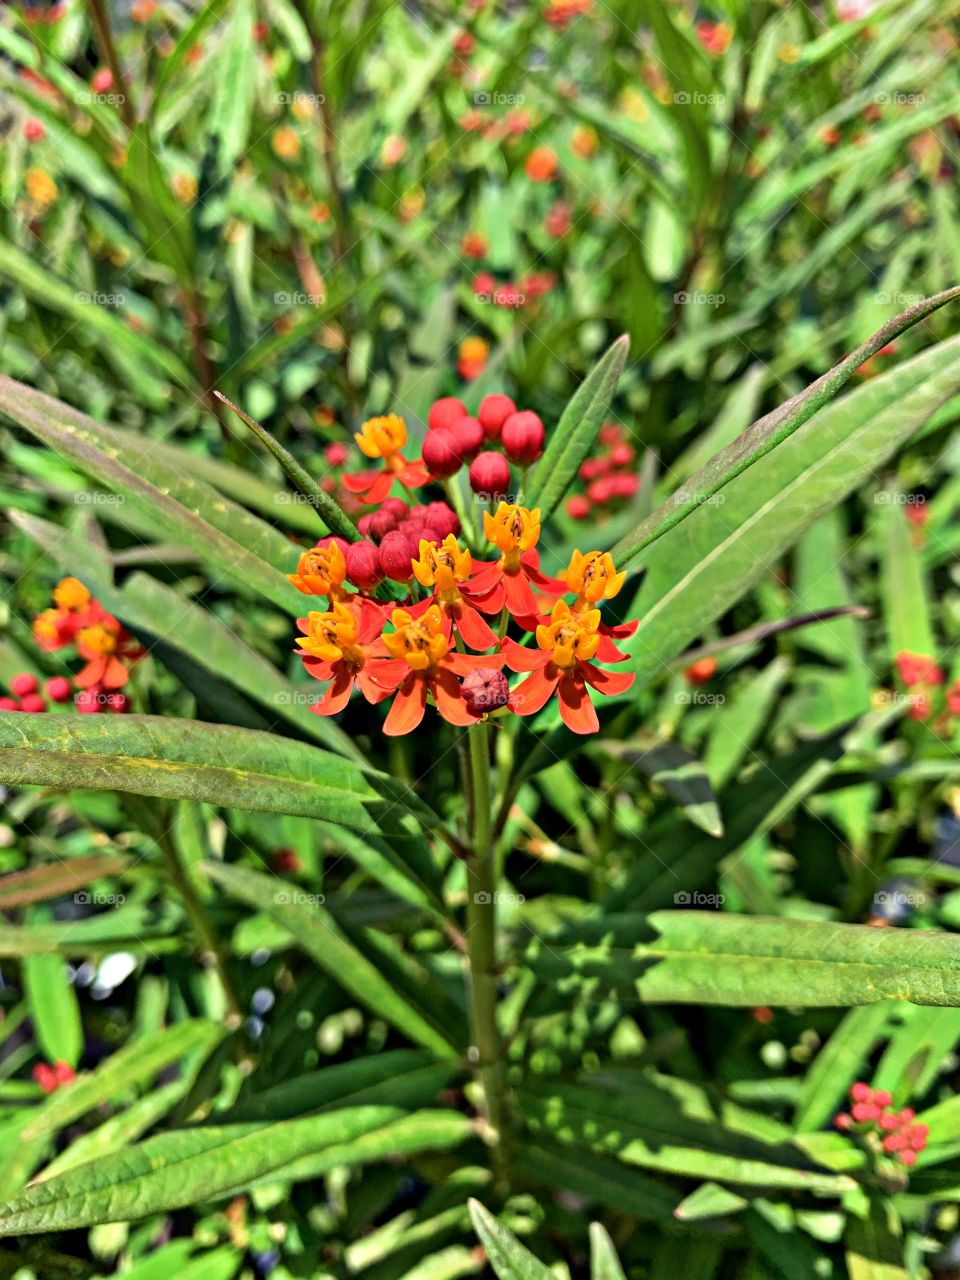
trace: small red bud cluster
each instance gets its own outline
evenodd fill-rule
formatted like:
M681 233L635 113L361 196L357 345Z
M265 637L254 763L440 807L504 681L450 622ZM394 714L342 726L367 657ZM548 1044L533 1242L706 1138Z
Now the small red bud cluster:
M933 707L932 701L935 690L944 683L944 673L933 657L904 651L897 654L895 659L900 679L906 688L915 691L911 694L909 715L913 720L924 721L930 717ZM947 694L947 707L950 714L958 714L960 710L960 700L956 697L960 680Z
M53 1064L41 1063L34 1067L32 1073L33 1079L44 1093L49 1094L56 1092L60 1087L72 1083L76 1077L73 1068L66 1062L62 1060L57 1060Z
M543 453L545 431L539 416L530 410L518 411L513 401L504 394L490 394L480 403L476 419L469 415L463 403L455 397L443 397L433 404L428 415L428 432L422 449L422 463L433 479L445 479L455 474L465 463L469 463L469 482L475 493L502 496L510 490L510 461L525 466L537 460ZM483 449L485 443L491 446L500 445L503 453L492 447Z
M608 514L635 495L639 488L639 479L634 470L636 454L634 449L627 441L622 428L615 423L604 423L597 437L602 451L584 460L579 471L579 477L586 487L584 492L575 494L568 499L566 506L567 513L575 520L584 520Z
M399 498L386 498L377 511L361 516L357 527L365 539L351 544L339 538L324 539L316 545L325 546L332 540L339 544L347 563L347 580L360 590L369 592L385 578L402 583L412 578L412 560L418 558L421 540L438 544L449 534L459 535L461 528L459 519L451 507L443 500L412 507Z
M12 676L8 686L10 696L0 696L0 710L33 713L43 712L47 710L46 702L40 693L37 679L30 673L23 672ZM67 684L69 697L70 688L68 680Z
M893 1109L892 1095L884 1090L875 1090L863 1082L857 1082L849 1089L850 1111L838 1114L834 1121L836 1127L843 1131L854 1131L877 1142L884 1153L895 1156L903 1165L910 1167L915 1164L919 1153L927 1146L929 1131L928 1125L915 1122L915 1113L911 1108Z
M556 284L556 276L551 272L531 272L521 277L516 282L506 281L499 284L491 272L481 272L473 278L472 289L475 296L479 301L488 302L502 309L511 310L532 309L542 296L552 291Z

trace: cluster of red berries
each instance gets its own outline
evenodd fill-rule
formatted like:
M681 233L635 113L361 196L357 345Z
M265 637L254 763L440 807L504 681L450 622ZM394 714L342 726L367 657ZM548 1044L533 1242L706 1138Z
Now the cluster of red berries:
M475 276L472 282L473 294L481 301L489 302L496 306L509 310L525 309L531 306L555 287L556 278L553 272L530 272L515 282L498 283L490 272L482 272Z
M475 493L498 497L509 492L511 476L509 462L525 467L538 459L543 452L545 433L542 421L536 413L528 410L518 411L512 399L504 394L493 394L483 398L475 418L469 415L463 403L455 397L444 397L433 403L428 416L428 431L422 448L422 461L431 479L441 480L451 477L465 464L469 462L469 483ZM503 454L492 448L485 446L500 445Z
M639 479L633 469L636 456L634 448L627 442L623 429L615 423L605 423L600 429L598 440L602 448L601 452L584 460L579 469L579 477L586 487L584 492L571 495L566 504L567 513L575 520L584 520L609 514L621 504L634 496L639 488Z
M45 1094L51 1094L55 1092L61 1087L72 1083L76 1077L74 1070L68 1063L62 1060L58 1060L51 1064L41 1063L33 1068L32 1075L34 1080Z
M851 1105L850 1111L838 1114L835 1118L835 1126L842 1131L855 1131L887 1154L895 1156L903 1165L910 1167L916 1163L918 1155L928 1144L929 1126L915 1122L915 1113L911 1108L893 1109L891 1094L884 1090L875 1090L863 1082L857 1082L849 1090Z
M8 684L9 696L0 696L0 710L33 713L43 712L47 710L47 702L40 692L38 680L31 673L23 672L13 676ZM56 676L47 681L45 687L46 696L54 703L63 703L69 701L72 695L72 686L68 677Z
M928 719L932 712L934 691L943 685L945 678L943 670L932 657L903 651L897 654L895 659L900 679L906 688L912 690L909 714L912 719L923 721ZM945 707L948 715L960 716L960 678L945 693Z
M385 578L401 583L409 582L413 575L412 563L418 556L421 541L437 546L449 534L459 535L461 528L459 518L447 502L439 501L413 507L401 499L390 497L385 500L377 511L363 515L358 522L358 529L364 536L363 540L351 543L339 538L324 539L321 545L336 541L343 553L346 565L346 580L361 591L370 592Z

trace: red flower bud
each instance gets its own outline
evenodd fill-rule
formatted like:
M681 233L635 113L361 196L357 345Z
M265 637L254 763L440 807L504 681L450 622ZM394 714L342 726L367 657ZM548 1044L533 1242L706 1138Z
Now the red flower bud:
M75 1073L72 1067L66 1062L62 1060L56 1060L53 1065L53 1073L57 1082L62 1085L72 1083L75 1079Z
M324 450L324 456L327 463L332 466L340 466L346 461L349 454L347 446L341 442L334 442L327 445Z
M463 415L451 426L450 431L461 459L466 460L475 455L483 445L484 437L483 429L478 420L467 415Z
M125 713L129 708L129 700L125 694L118 692L113 692L107 695L106 704L110 711L119 714Z
M589 517L591 510L591 503L587 498L581 495L572 495L566 505L567 512L570 517L576 520L583 520Z
M65 676L56 676L49 679L46 683L45 690L48 698L55 703L64 703L70 700L72 692L71 681Z
M21 707L17 699L4 696L0 698L0 711L11 712L17 712L21 711Z
M873 1092L869 1085L864 1082L856 1082L850 1089L850 1096L854 1101L861 1102L869 1101L873 1097Z
M600 443L613 445L621 441L623 437L623 432L621 427L617 424L608 422L603 424L598 434L598 438Z
M463 458L452 432L447 428L430 431L423 442L422 461L432 477L440 479L451 476L457 472L462 464Z
M507 418L516 412L516 407L513 401L507 396L503 394L492 394L485 397L479 406L477 417L488 440L496 440L500 438L503 425Z
M911 1168L916 1162L917 1158L917 1152L913 1150L905 1150L900 1153L900 1159L903 1164Z
M436 545L441 539L435 529L424 522L422 523L415 520L410 520L402 523L398 530L407 540L412 558L419 558L419 545L421 540L426 540Z
M501 438L504 450L509 460L521 464L528 464L539 458L543 451L545 433L542 422L537 414L531 411L522 411L509 416L503 424Z
M834 1119L834 1123L835 1127L841 1130L846 1130L850 1128L852 1123L851 1116L846 1113L839 1113Z
M431 430L450 426L467 413L466 406L456 397L443 397L434 402L429 411L428 418L428 426Z
M371 523L376 513L370 512L360 517L357 521L357 528L363 537L370 537L371 533Z
M101 692L97 685L90 688L81 690L75 696L74 703L76 711L82 714L98 714L101 709Z
M27 713L38 713L45 712L47 708L45 700L38 694L27 694L21 699L20 710Z
M635 451L631 446L625 443L618 443L612 448L610 454L610 459L614 466L619 467L629 466L633 461L635 457Z
M397 582L408 582L413 575L410 539L402 532L394 530L386 534L380 546L380 563L383 573L389 578Z
M393 515L398 523L403 520L409 518L411 511L409 504L402 499L395 497L388 497L381 505L381 510L388 512Z
M383 578L378 549L371 541L359 541L349 545L345 553L348 581L362 591L369 591L376 587Z
M873 1102L881 1108L890 1106L892 1102L892 1096L887 1090L876 1090L873 1095Z
M9 682L9 688L11 693L16 697L20 698L37 692L38 686L37 680L32 674L24 672L14 675Z
M24 127L24 134L27 141L33 143L41 141L46 135L46 131L44 126L40 120L31 117L26 120Z
M373 514L368 527L369 536L376 542L380 542L387 534L396 529L398 522L396 518L392 513L381 508Z
M346 539L336 535L327 535L315 542L315 546L319 548L328 548L331 544L336 544L345 555L348 549L351 544Z
M503 672L494 668L480 668L469 673L464 679L461 686L462 695L468 709L472 714L479 715L491 712L507 704L509 693L509 687L507 679Z
M101 94L108 92L113 87L114 79L112 71L108 68L104 67L97 70L93 75L90 82L94 93Z
M436 501L429 504L423 509L422 516L423 521L433 530L435 530L441 540L449 534L459 535L461 531L460 521L455 511L444 501Z
M498 452L486 451L477 455L469 468L469 483L474 492L499 498L508 492L510 483L510 468L506 459Z
M44 1093L51 1093L55 1091L58 1083L55 1075L51 1067L43 1062L33 1068L32 1075L34 1080Z
M717 659L711 655L698 660L687 667L683 674L686 682L691 685L698 686L705 684L715 675L717 668ZM861 1098L851 1090L851 1096L857 1101L866 1100Z

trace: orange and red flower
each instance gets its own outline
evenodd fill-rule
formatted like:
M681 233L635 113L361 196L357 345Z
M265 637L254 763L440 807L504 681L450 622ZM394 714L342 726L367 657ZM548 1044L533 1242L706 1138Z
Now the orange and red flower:
M330 611L309 613L306 619L297 620L305 636L298 640L305 668L314 678L332 681L322 700L311 709L318 715L334 715L345 707L356 684L367 701L377 704L389 694L371 680L369 664L371 658L385 656L387 651L380 638L383 625L383 609L372 601L361 599L350 603L334 602Z
M399 415L392 413L367 420L354 437L361 451L369 459L382 459L385 465L383 471L344 475L341 480L348 491L359 496L368 503L381 503L388 495L396 479L408 489L416 488L426 483L429 477L426 471L416 463L408 463L401 452L408 440L406 425Z
M540 510L501 502L495 514L484 512L484 534L502 553L498 560L481 566L471 582L471 594L485 612L498 612L505 606L514 617L532 616L538 612L538 600L532 588L536 587L549 596L560 596L565 590L564 584L543 574L539 567L539 557L535 549L540 535Z
M557 600L547 623L536 626L537 650L523 646L507 637L501 644L508 668L529 675L510 695L509 705L516 714L526 716L540 711L555 691L558 696L561 718L573 733L586 734L599 730L599 722L589 695L588 685L605 695L623 693L630 687L635 677L629 673L604 671L591 663L600 648L599 626L601 618L599 608L575 614L566 602Z
M417 616L435 605L439 607L444 619L445 634L449 640L454 628L465 643L474 649L485 650L496 646L499 640L470 599L468 588L463 585L469 581L472 570L472 559L470 551L461 548L455 536L450 533L439 546L426 541L421 541L419 559L412 561L413 575L421 585L434 590L434 595L411 611ZM485 611L490 611L489 605L484 604Z

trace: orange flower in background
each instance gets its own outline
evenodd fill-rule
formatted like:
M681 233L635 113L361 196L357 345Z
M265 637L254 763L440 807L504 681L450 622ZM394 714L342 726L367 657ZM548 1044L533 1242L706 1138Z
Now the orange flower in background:
M537 146L528 156L524 166L524 172L530 180L537 182L544 182L552 180L556 176L558 169L558 159L556 154L551 148L544 146Z
M591 0L553 0L544 10L544 18L552 26L563 29L575 19L589 12L591 5Z
M130 677L126 662L135 660L141 656L143 651L134 639L113 616L101 610L99 615L77 631L75 641L77 652L87 660L86 666L74 677L74 683L80 690L98 686L110 690L121 688Z
M570 143L571 151L580 158L589 159L596 153L599 143L597 132L591 125L578 125L573 130Z
M416 609L423 612L437 604L444 617L445 634L449 640L454 628L468 646L479 651L497 646L497 637L469 599L469 590L465 594L460 585L469 580L472 570L472 557L469 551L460 547L455 535L449 534L439 546L426 541L420 541L419 558L413 561L413 575L422 586L434 589L434 596Z
M489 343L478 337L471 337L463 340L459 348L457 369L459 375L467 381L471 381L478 377L484 370L489 353Z
M27 170L24 176L24 184L28 195L32 203L40 209L44 209L56 200L58 193L58 189L53 179L45 170L35 167Z
M296 159L299 155L301 146L299 135L291 126L281 126L274 130L271 136L271 147L274 153L278 158L288 160Z
M580 734L594 733L599 729L599 722L589 695L588 685L606 696L626 692L635 679L634 674L603 671L592 663L600 648L600 612L597 608L576 615L566 602L558 600L554 605L548 622L536 627L536 650L519 644L507 637L501 644L508 668L516 672L530 673L510 696L509 705L516 714L526 716L540 711L553 694L557 693L562 720L572 732Z
M418 619L405 609L395 609L392 614L393 634L383 634L382 640L391 658L373 665L370 677L389 693L397 693L384 725L384 733L390 736L405 734L416 728L423 719L428 693L432 696L441 716L451 724L466 726L481 718L482 711L472 709L464 699L458 676L468 676L472 671L498 668L503 663L500 655L466 655L452 651L445 633L445 623L440 607L434 603Z
M416 488L426 483L429 477L425 469L414 463L408 463L401 452L407 441L407 430L403 419L392 413L367 420L355 436L358 447L367 458L384 460L385 470L378 473L345 474L342 479L348 491L362 497L367 503L381 503L388 495L395 479L408 488Z
M461 251L466 258L481 260L488 254L488 243L486 238L482 233L474 231L466 231L463 236L461 242Z
M402 135L389 135L384 141L381 148L380 161L383 166L389 168L394 167L402 161L407 152L407 141Z
M333 681L321 701L311 708L315 714L334 715L345 707L356 684L367 701L375 704L388 696L388 692L371 680L368 663L371 658L385 655L387 651L380 638L384 620L382 608L367 599L349 603L335 602L329 612L312 612L297 622L305 636L297 641L306 670L315 678Z
M479 599L485 612L498 612L505 605L515 617L530 616L538 612L538 602L532 587L554 596L562 594L565 589L564 584L542 574L539 568L539 558L535 548L540 536L540 511L501 502L496 513L484 512L484 533L487 539L502 551L499 560L483 565L472 580L471 586L474 599Z
M683 671L683 679L692 686L701 686L708 683L716 674L718 667L717 659L713 655L708 655L693 662Z
M703 49L713 56L720 56L725 53L731 42L734 33L732 28L729 24L724 22L716 23L706 20L695 23L695 31L698 39Z

